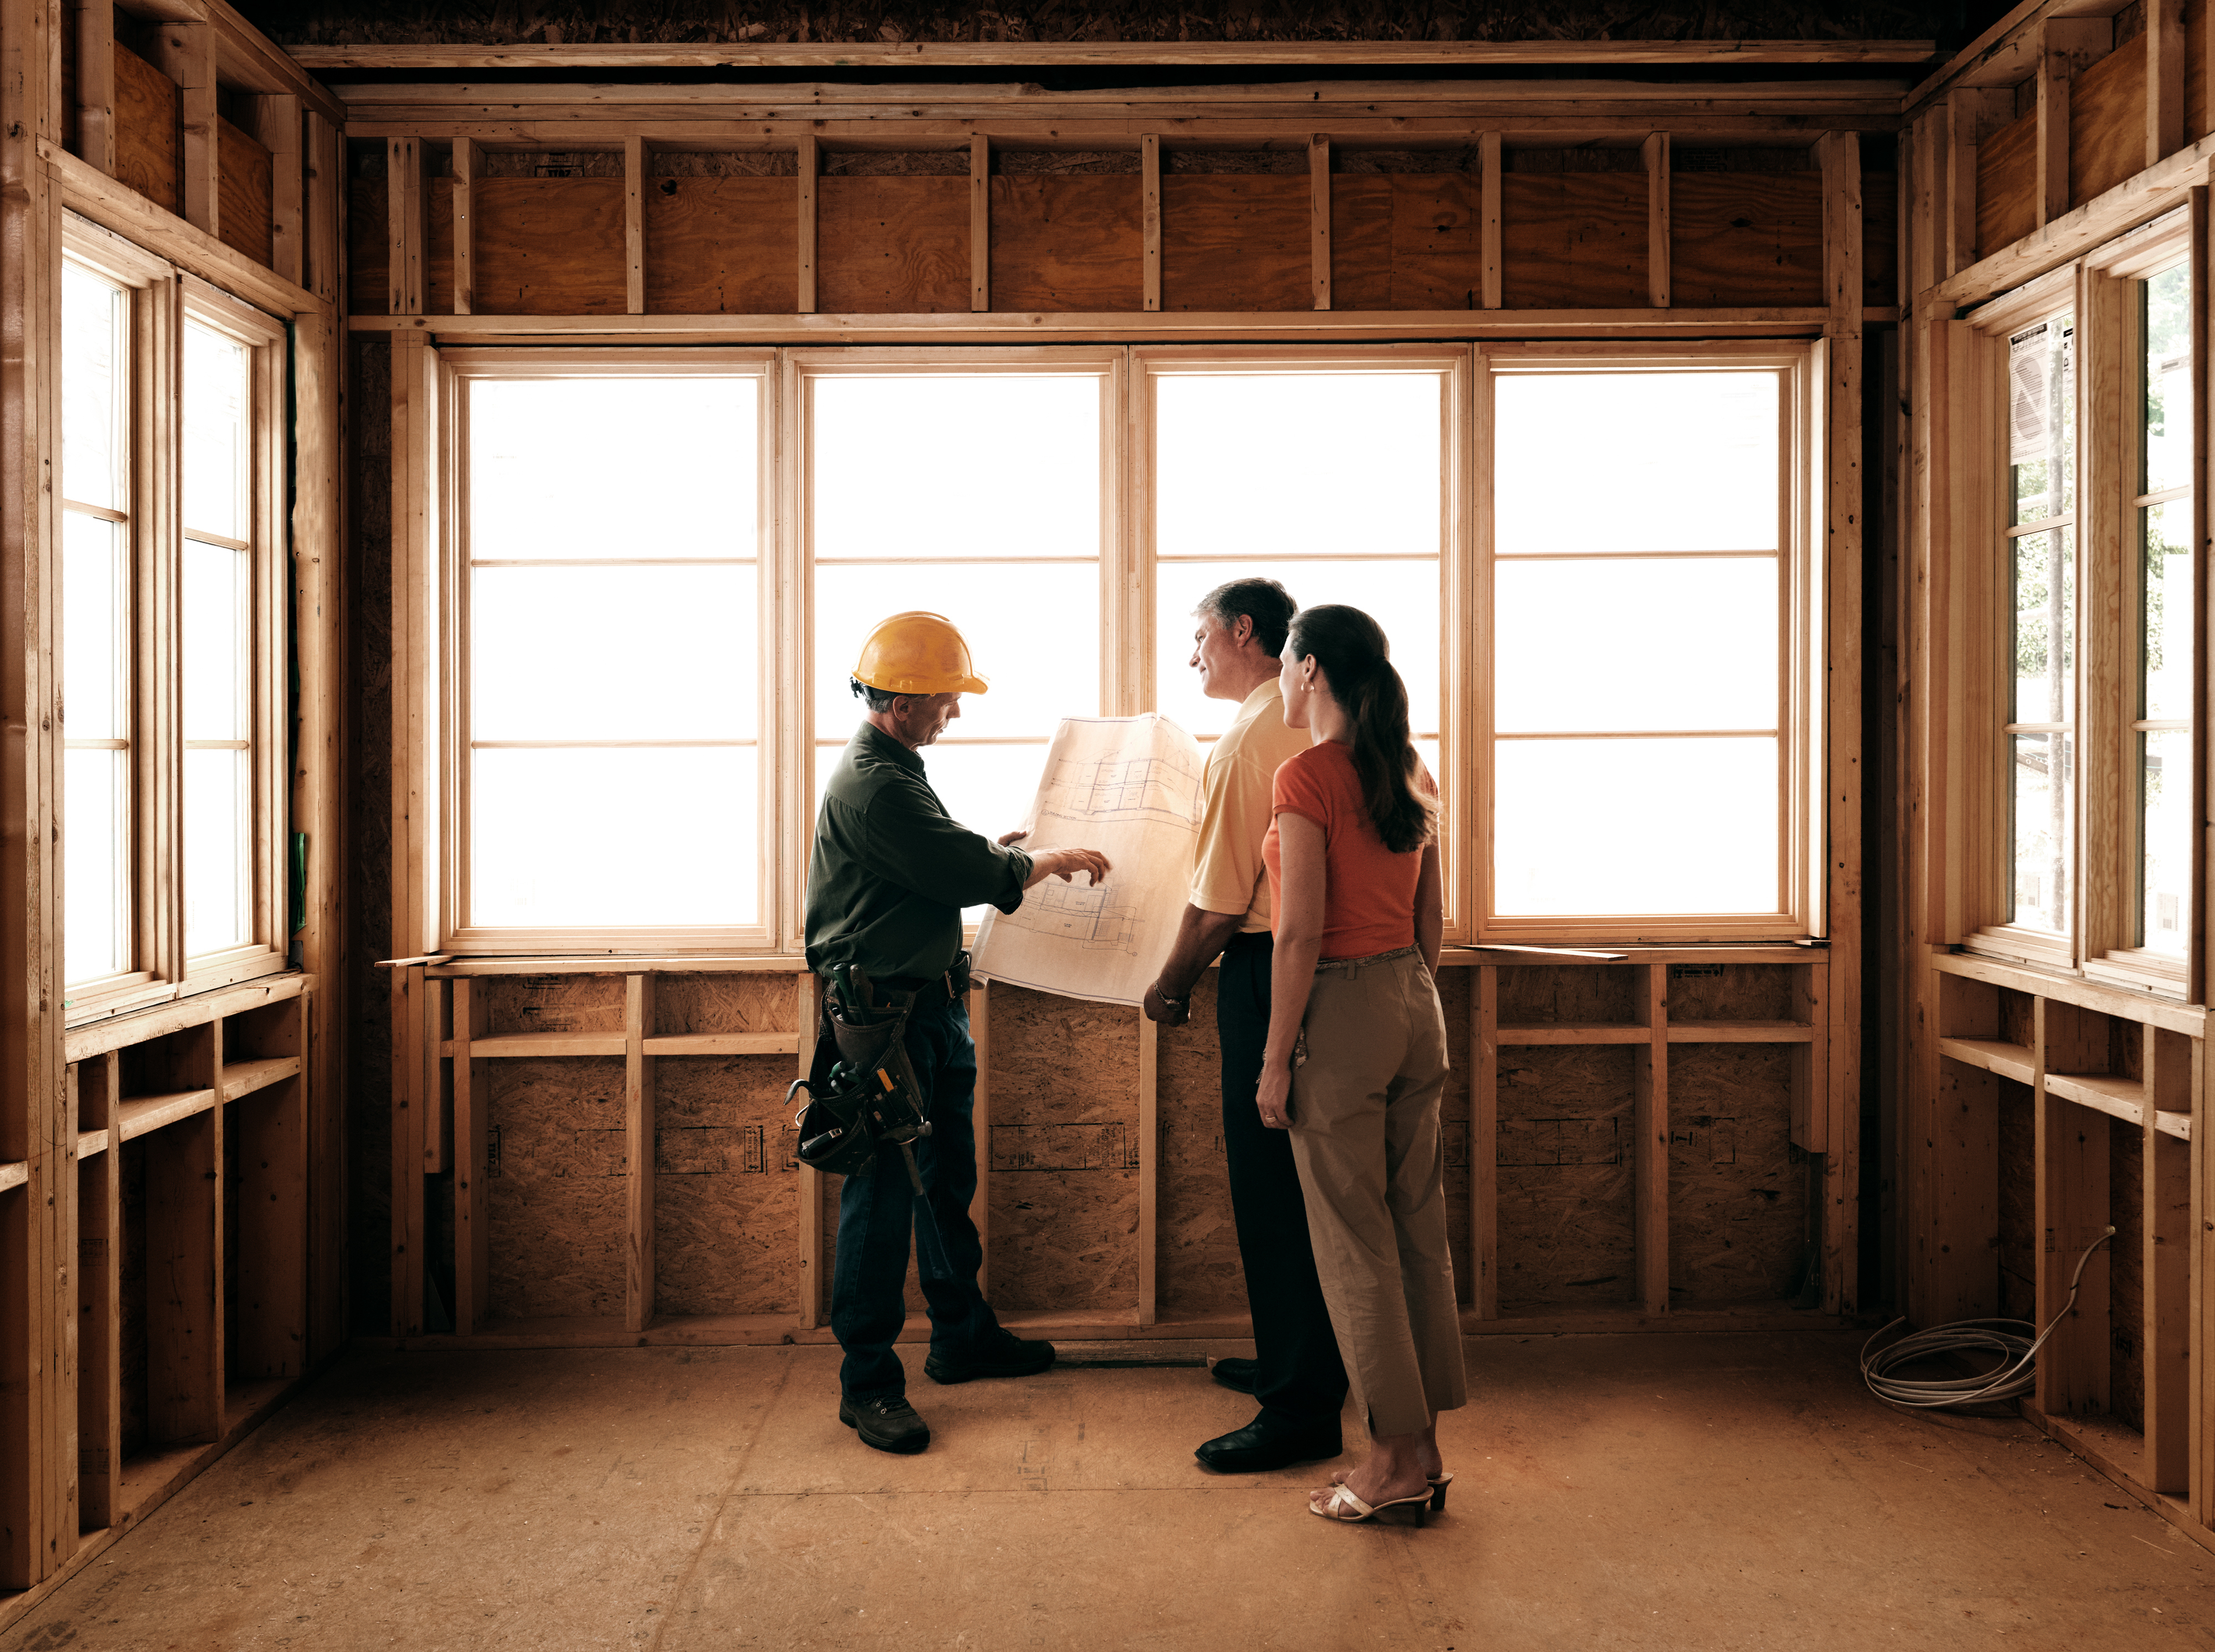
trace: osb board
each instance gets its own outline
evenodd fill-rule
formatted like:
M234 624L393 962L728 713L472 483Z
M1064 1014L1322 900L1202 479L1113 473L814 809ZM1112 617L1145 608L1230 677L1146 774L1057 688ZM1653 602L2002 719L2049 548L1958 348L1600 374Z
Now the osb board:
M994 310L1052 311L1138 311L1143 304L1141 181L1134 175L1029 174L990 179L990 297Z
M505 1059L489 1064L491 1098L488 1186L490 1211L491 1311L494 1317L619 1316L624 1312L627 1198L624 1063L618 1058Z
M1216 1028L1218 971L1205 970L1192 992L1190 1021L1180 1028L1161 1029L1157 1042L1157 1105L1160 1150L1160 1187L1157 1207L1157 1299L1162 1310L1180 1314L1244 1313L1249 1307L1224 1160L1219 1045Z
M149 1283L146 1186L146 1154L156 1136L124 1143L119 1172L123 1244L119 1264L120 1365L121 1398L121 1447L126 1458L144 1449L147 1443L149 1366L147 1330Z
M1502 175L1503 304L1507 309L1604 309L1641 307L1648 304L1648 181L1642 172L1568 172L1549 175L1509 172Z
M385 179L353 176L347 181L347 307L353 315L382 315L388 312L390 270L388 186ZM361 421L350 419L350 427Z
M623 975L580 975L481 976L470 982L472 992L483 1000L483 1031L489 1035L543 1032L623 1034L624 1028L626 984Z
M661 177L650 184L644 199L646 306L650 313L790 314L797 309L797 177L749 176Z
M619 314L626 312L624 184L621 179L589 177L548 178L482 178L474 184L476 310L485 314Z
M1674 965L1667 967L1666 999L1670 1021L1789 1021L1797 1018L1796 990L1803 969L1789 964L1730 964L1713 965Z
M1887 307L1899 304L1899 212L1897 175L1890 172L1870 172L1862 174L1863 222L1863 304Z
M1162 308L1169 310L1254 311L1312 310L1311 186L1305 174L1297 176L1198 175L1162 177Z
M1615 1304L1632 1299L1636 1289L1634 1212L1633 1052L1620 1046L1503 1047L1496 1089L1500 1134L1495 1145L1500 1299L1505 1305Z
M796 991L792 976L765 973L674 973L657 976L653 985L653 1034L658 1035L728 1033L788 1033L795 1029ZM790 1070L795 1058L777 1056Z
M2143 1432L2145 1369L2143 1217L2144 1195L2143 1129L2139 1125L2110 1119L2108 1219L2118 1230L2108 1246L2109 1329L2109 1411L2115 1419Z
M1672 1301L1707 1303L1774 1300L1792 1295L1802 1275L1809 1247L1807 1169L1789 1145L1794 1049L1787 1045L1676 1046L1669 1057L1670 1152L1668 1213Z
M270 151L250 134L227 120L218 117L218 226L220 240L265 267L273 264L273 164Z
M818 183L818 305L824 311L847 313L920 313L970 310L970 185L966 176L867 175L822 177Z
M1697 172L1674 175L1671 181L1671 293L1672 304L1688 307L1819 305L1824 303L1822 175L1813 172L1770 174ZM1864 193L1865 233L1869 213Z
M175 84L119 42L114 51L116 179L173 213L181 211L181 139L179 127L181 94Z
M2035 1116L2029 1086L1997 1078L1997 1189L1999 1213L1999 1316L2026 1320L2034 1318L2039 1251L2035 1195Z
M995 985L990 995L991 1110L991 1297L997 1307L1036 1310L1133 1308L1138 1296L1136 1235L1138 1207L1138 1011Z
M1470 1012L1477 973L1473 969L1439 971L1439 987L1445 1018L1450 1071L1441 1104L1441 1125L1445 1151L1445 1189L1451 1255L1453 1262L1457 1299L1466 1305L1475 1302L1475 1267L1471 1251L1469 1173L1470 1097Z
M1642 1002L1644 966L1555 967L1552 966L1503 966L1499 970L1497 1010L1499 1022L1505 1026L1554 1023L1630 1023L1635 1019L1635 1007Z
M1976 248L1979 256L1989 256L2031 232L2037 226L2036 179L2036 118L2034 111L1985 137L1977 146Z
M2071 81L2069 143L2070 196L2071 206L2082 205L2144 169L2146 164L2144 39L2142 35L2121 45L2078 73Z
M666 1314L788 1314L798 1309L801 1285L798 1224L801 1171L794 1151L796 1138L783 1100L793 1074L791 1059L781 1055L728 1058L658 1057L653 1063L655 1141L654 1213L657 1312Z
M1336 175L1332 181L1332 301L1334 308L1353 310L1475 309L1479 304L1482 274L1482 193L1478 178L1466 174Z

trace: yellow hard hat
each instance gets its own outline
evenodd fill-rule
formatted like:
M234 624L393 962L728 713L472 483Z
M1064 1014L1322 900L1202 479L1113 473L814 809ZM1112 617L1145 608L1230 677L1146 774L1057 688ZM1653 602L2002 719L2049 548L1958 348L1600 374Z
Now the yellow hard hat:
M905 695L987 692L988 682L973 672L969 650L960 630L942 615L917 611L896 614L879 623L866 639L851 674L859 682L887 692Z

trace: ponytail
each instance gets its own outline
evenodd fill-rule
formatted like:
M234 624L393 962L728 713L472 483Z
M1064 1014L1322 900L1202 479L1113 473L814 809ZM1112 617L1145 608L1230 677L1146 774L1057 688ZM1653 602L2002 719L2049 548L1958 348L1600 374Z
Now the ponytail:
M1287 646L1298 658L1314 657L1352 723L1351 752L1370 820L1387 849L1395 854L1410 853L1431 843L1435 832L1436 801L1416 783L1421 766L1412 743L1408 701L1403 680L1389 660L1389 642L1374 619L1358 609L1339 604L1300 609L1292 621Z

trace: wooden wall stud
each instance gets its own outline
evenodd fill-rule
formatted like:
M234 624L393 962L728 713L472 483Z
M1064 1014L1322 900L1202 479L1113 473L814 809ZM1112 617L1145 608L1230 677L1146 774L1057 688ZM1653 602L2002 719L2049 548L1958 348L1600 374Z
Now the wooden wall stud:
M2145 99L2146 137L2145 165L2151 166L2183 146L2185 140L2185 74L2187 49L2182 0L2144 0Z
M2047 1074L2101 1073L2108 1063L2106 1018L2071 1004L2043 998L2035 1000L2035 1128L2037 1280L2035 1315L2041 1328L2060 1315L2080 1256L2108 1224L2109 1119L2105 1115L2048 1092ZM2109 1366L2109 1247L2103 1247L2085 1263L2072 1312L2054 1333L2037 1360L2035 1400L2039 1410L2059 1416L2108 1410Z
M2069 163L2071 83L2077 73L2108 51L2112 37L2111 20L2101 18L2050 18L2042 24L2035 83L2037 103L2036 221L2040 226L2067 213L2071 206Z
M626 1268L626 1329L643 1332L652 1323L655 1311L655 1153L653 1059L646 1053L646 1041L653 1029L653 975L635 973L625 976L625 1102L628 1205Z
M1157 312L1162 307L1162 226L1161 162L1158 135L1149 133L1140 136L1143 310Z
M645 313L644 228L645 193L647 186L647 152L644 138L635 134L624 138L626 308L629 314L640 315Z
M2144 1307L2141 1344L2144 1351L2143 1406L2144 1483L2154 1492L2181 1499L2188 1495L2190 1415L2194 1367L2191 1351L2192 1144L2164 1132L2162 1115L2190 1117L2200 1049L2188 1036L2148 1024L2141 1029L2145 1101L2141 1141L2144 1198L2138 1233L2119 1232L2117 1243L2140 1245Z
M193 225L219 239L219 169L217 83L214 29L208 22L163 22L156 33L156 67L178 85L180 95L180 127L181 137L181 216Z
M1320 134L1310 137L1309 156L1311 196L1310 265L1313 308L1320 312L1332 309L1331 272L1331 150L1328 138Z
M1637 1304L1649 1317L1666 1314L1669 1306L1668 1206L1670 1119L1668 1089L1667 965L1644 965L1639 992L1639 1023L1648 1031L1646 1041L1633 1047L1633 1095L1636 1145L1634 1176L1634 1224Z
M112 176L115 169L114 62L114 9L111 0L72 0L69 21L75 28L77 47L77 89L79 156L102 174Z
M427 235L421 142L413 137L388 140L389 314L412 316L422 315L425 308L425 249ZM414 949L399 946L396 938L395 949L407 953Z
M277 274L296 285L304 285L307 226L306 217L307 173L301 100L295 95L285 95L255 98L255 138L271 153L272 267Z
M482 151L475 139L457 138L451 150L453 236L454 314L467 315L474 312L475 226L474 184L482 173Z
M972 136L970 149L970 234L971 311L979 313L990 311L990 139L981 134Z
M1494 130L1479 134L1479 169L1482 218L1480 226L1480 308L1498 309L1503 305L1503 272L1501 243L1503 156L1500 133Z
M1654 308L1667 308L1671 305L1670 136L1665 132L1649 133L1641 147L1641 156L1648 182L1648 302Z
M801 314L814 313L818 307L818 198L820 166L818 141L812 136L802 136L798 142L797 198L798 221L797 229L798 262L797 310Z

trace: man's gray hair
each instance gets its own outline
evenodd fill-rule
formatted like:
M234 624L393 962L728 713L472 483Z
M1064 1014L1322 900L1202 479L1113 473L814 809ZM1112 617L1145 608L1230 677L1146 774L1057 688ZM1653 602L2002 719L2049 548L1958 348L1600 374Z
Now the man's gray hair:
M1272 579L1252 577L1229 581L1206 593L1193 611L1230 628L1242 614L1251 620L1255 641L1272 658L1281 654L1297 605L1281 584Z

